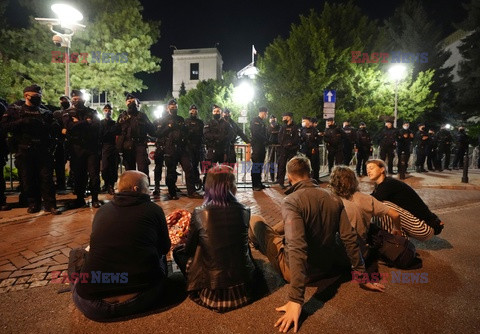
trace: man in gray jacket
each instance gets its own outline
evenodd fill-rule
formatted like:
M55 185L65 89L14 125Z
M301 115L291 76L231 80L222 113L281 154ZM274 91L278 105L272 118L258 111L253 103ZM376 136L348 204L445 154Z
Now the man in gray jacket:
M282 215L283 221L272 228L266 224L263 218L259 216L251 216L249 236L251 241L262 253L266 255L276 270L280 272L286 281L290 282L288 297L289 301L284 305L275 310L286 312L274 325L282 332L286 332L292 323L296 332L304 298L306 284L317 280L339 267L348 270L350 265L355 272L365 273L364 262L357 241L357 236L348 219L342 203L341 199L322 189L310 179L311 166L309 160L305 157L294 157L287 164L287 176L292 186L286 191L282 206ZM378 283L365 283L365 287L370 290L383 291L384 286ZM338 232L343 245L338 244L335 237Z

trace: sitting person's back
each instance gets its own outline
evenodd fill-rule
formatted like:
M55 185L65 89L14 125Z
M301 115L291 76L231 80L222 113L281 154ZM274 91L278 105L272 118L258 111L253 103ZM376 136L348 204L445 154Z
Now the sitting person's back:
M74 300L78 308L88 317L94 320L100 320L137 313L147 309L161 298L162 281L167 275L165 256L171 246L164 213L161 207L150 201L148 186L148 180L145 174L135 171L128 171L121 175L118 186L120 191L115 195L113 200L100 208L94 217L90 242L90 250L81 272L88 274L87 282L80 280L76 283L74 293Z
M193 211L188 238L185 247L175 248L174 253L174 258L187 279L187 289L192 299L200 305L222 312L241 307L251 301L252 284L254 283L255 268L248 244L248 227L250 216L250 209L238 202L234 196L236 192L235 179L232 168L227 166L218 166L209 170L205 185L205 203Z

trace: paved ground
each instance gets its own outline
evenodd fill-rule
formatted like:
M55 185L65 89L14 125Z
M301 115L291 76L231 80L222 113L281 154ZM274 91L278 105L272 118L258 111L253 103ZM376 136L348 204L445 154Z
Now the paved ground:
M300 330L305 333L354 331L359 332L448 332L459 331L470 333L480 332L479 310L480 299L478 259L480 252L478 245L480 230L477 224L480 213L480 173L475 169L469 173L469 184L461 183L461 171L421 174L413 173L404 181L412 185L447 225L443 234L425 243L417 243L417 248L425 263L421 271L428 273L429 284L389 284L386 294L375 294L361 290L352 282L338 284L332 281L320 282L330 287L325 289L309 288L306 309L308 316ZM274 333L272 325L277 316L274 307L284 303L287 289L258 252L253 254L263 266L268 277L269 295L247 307L222 315L200 308L188 299L169 298L170 305L138 318L107 324L96 323L86 319L74 307L69 293L56 293L66 287L60 284L50 284L51 273L65 270L69 249L88 244L91 222L95 209L87 208L68 211L59 216L40 214L29 215L23 207L0 213L0 329L1 333L26 332L47 333L61 330L71 332L142 332L147 328L156 328L161 332L174 331L181 333ZM284 194L274 186L262 193L240 188L238 196L242 202L252 208L252 213L261 214L274 224L280 219L280 204ZM178 201L165 201L163 197L158 203L168 213L177 208L191 210L202 202L183 197ZM176 274L171 277L172 291L181 291L183 282L180 275ZM360 186L363 191L369 191L372 185L364 178ZM72 195L60 195L60 204ZM11 195L7 201L14 202L18 199ZM100 199L109 200L110 196L105 195ZM382 268L386 272L392 273L390 268Z

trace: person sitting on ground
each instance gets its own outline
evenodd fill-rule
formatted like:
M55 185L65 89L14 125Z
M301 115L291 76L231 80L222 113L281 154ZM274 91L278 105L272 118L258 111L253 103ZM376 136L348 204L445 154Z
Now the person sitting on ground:
M226 312L243 306L249 303L253 297L253 287L255 283L256 270L250 250L248 240L248 227L250 216L250 209L238 202L235 196L236 192L235 176L231 167L224 165L219 165L211 168L208 172L205 185L205 196L204 204L193 211L190 227L185 245L175 248L173 254L175 260L187 280L187 290L191 299L200 305L218 312Z
M298 156L291 159L286 165L288 181L293 185L286 191L287 195L282 202L282 216L284 223L284 235L280 234L281 228L271 228L261 216L253 216L250 221L249 237L254 246L267 256L274 268L281 273L285 280L290 283L288 296L289 302L275 310L286 312L274 325L281 331L287 332L292 322L296 333L304 297L306 284L332 274L337 268L349 273L352 269L360 273L365 273L364 262L357 241L357 236L349 221L342 202L338 197L321 188L310 179L311 168L309 158ZM384 286L379 283L364 283L365 288L376 291L384 291ZM337 243L336 235L337 231L343 244Z
M372 159L367 161L367 171L369 179L375 182L375 187L372 195L378 200L383 202L388 206L396 210L400 215L402 232L407 236L421 241L425 241L436 235L440 234L445 224L432 212L416 192L407 184L399 180L386 176L386 166L384 161L379 159ZM381 228L391 233L393 232L392 220L384 216L377 221Z
M392 234L398 235L402 235L400 223L400 216L398 212L379 201L374 197L368 194L363 193L359 191L359 182L353 170L346 166L335 166L331 174L329 185L333 192L342 199L346 212L352 226L356 231L359 238L359 244L363 255L366 256L368 233L372 217L382 217L386 215L392 220L393 224Z
M118 192L114 196L113 200L100 208L93 219L92 232L90 240L90 250L80 274L88 275L88 280L79 279L75 284L73 294L73 299L76 306L88 318L99 321L140 313L151 308L162 299L164 280L167 276L166 255L171 246L164 211L157 205L150 200L148 178L144 173L136 171L126 171L120 177L118 184Z

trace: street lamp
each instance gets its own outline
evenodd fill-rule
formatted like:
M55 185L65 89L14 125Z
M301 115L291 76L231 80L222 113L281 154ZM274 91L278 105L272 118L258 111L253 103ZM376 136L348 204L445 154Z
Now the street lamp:
M77 23L82 20L83 16L80 11L69 5L65 4L53 4L51 7L52 11L56 14L58 18L34 18L38 21L49 26L51 31L55 34L53 38L53 42L56 46L65 47L66 51L64 59L65 65L65 95L70 97L69 67L70 57L69 53L71 45L72 38L76 29L81 28L85 28L85 25ZM62 33L54 30L53 27L58 25L66 31Z
M397 122L398 114L397 116L398 96L398 85L399 81L403 79L405 75L406 69L404 65L398 64L393 66L389 69L390 78L391 77L395 82L395 98L394 119L394 128L398 127L397 126Z
M233 99L238 103L242 105L242 108L244 105L246 110L248 105L253 99L254 97L254 89L252 85L248 82L246 81L242 81L239 86L235 87L233 95ZM245 131L245 123L247 122L246 117L247 117L247 113L242 110L241 117L243 118L239 119L239 123L242 123L243 131L244 133Z

